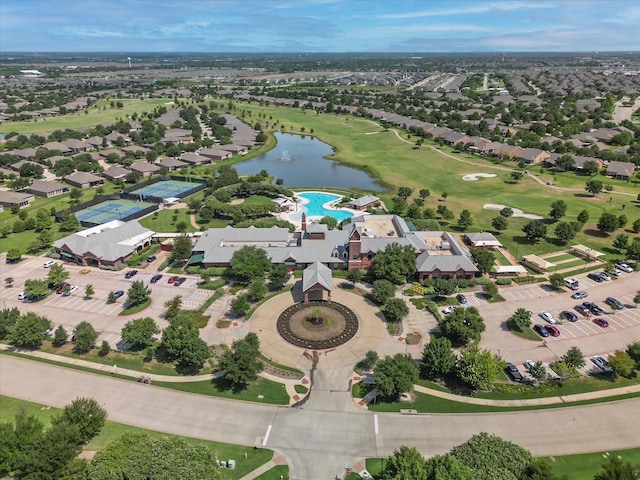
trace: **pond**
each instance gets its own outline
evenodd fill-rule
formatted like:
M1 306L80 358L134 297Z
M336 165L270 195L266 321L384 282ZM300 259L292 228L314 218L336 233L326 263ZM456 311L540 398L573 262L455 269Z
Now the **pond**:
M240 175L246 175L255 174L265 170L276 178L282 179L286 187L329 187L349 189L354 188L375 191L385 190L375 183L375 179L362 171L322 157L333 155L333 147L311 136L305 136L275 132L277 146L263 155L234 165Z

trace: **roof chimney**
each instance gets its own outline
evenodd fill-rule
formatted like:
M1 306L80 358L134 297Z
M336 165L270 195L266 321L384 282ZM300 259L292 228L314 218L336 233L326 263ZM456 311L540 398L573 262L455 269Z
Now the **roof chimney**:
M302 213L301 222L301 228L302 232L306 232L306 216L304 212Z

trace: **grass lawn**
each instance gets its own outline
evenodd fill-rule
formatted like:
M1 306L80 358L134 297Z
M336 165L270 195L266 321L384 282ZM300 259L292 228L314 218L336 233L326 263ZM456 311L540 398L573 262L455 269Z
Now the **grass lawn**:
M427 140L422 148L414 149L414 137L400 130L401 142L392 131L384 132L377 123L367 119L324 113L308 116L304 110L285 107L250 105L242 103L242 108L253 116L260 114L271 116L278 125L285 125L285 132L300 132L303 126L308 131L313 127L315 136L334 147L337 153L329 158L360 168L395 187L406 186L413 188L415 192L422 188L429 188L432 194L425 202L424 208L436 209L441 195L445 190L448 194L445 205L457 216L462 209L470 209L476 226L491 230L491 221L499 212L482 209L484 202L502 204L547 217L552 201L557 200L557 193L527 177L515 184L509 182L507 177L514 166L513 161L498 165L487 159L467 154L459 154L448 148L430 148ZM600 236L594 224L603 212L619 213L623 205L627 206L635 198L603 193L593 198L583 190L587 178L570 173L559 175L539 174L539 168L534 173L544 180L558 182L557 178L563 178L571 188L579 188L577 192L563 192L563 200L569 205L565 221L573 221L584 208L588 211L592 222L574 238L574 243L581 243L611 254L616 254L609 247L613 237ZM504 245L519 256L532 253L545 254L558 250L557 246L546 240L531 245L520 230L530 220L512 217L508 220L509 228L498 236ZM636 194L640 191L640 185L605 180L615 186L615 190ZM468 182L462 180L462 175L479 172L497 173L497 177ZM635 209L628 209L624 212L629 218L629 224L640 215ZM456 162L455 158L473 162L479 165ZM365 135L375 131L381 132L375 135ZM382 193L382 198L394 195Z
M531 328L520 329L517 325L512 324L511 322L507 322L507 326L509 329L509 331L515 335L527 340L542 341L542 338Z
M177 232L176 225L182 222L186 223L187 227L185 231L190 233L197 231L192 225L190 221L189 210L186 208L182 209L165 209L159 210L139 220L139 222L142 226L158 232Z
M507 266L511 265L511 262L498 250L493 250L492 253L494 254L495 258L500 265L503 266Z
M557 269L563 269L577 267L586 265L588 263L584 260L580 259L575 260L558 264L557 265ZM549 260L553 263L555 263L555 261L553 260Z
M225 470L226 475L232 480L238 479L272 459L273 451L266 449L255 449L243 446L183 437L179 437L194 445L204 445L215 451L219 459L236 459L236 470ZM0 421L12 421L16 414L23 412L35 416L47 426L50 424L51 418L58 414L61 410L42 405L2 396L0 400ZM101 432L83 450L95 451L102 449L110 442L116 439L125 433L145 433L153 437L172 436L167 434L125 425L119 423L107 421ZM246 452L248 458L244 458Z
M601 465L606 461L606 457L611 455L623 457L622 459L636 465L640 465L640 448L625 450L593 453L563 456L545 457L553 467L555 473L559 475L565 475L572 480L592 480L597 473L601 470Z
M546 257L546 260L551 261L549 262L555 263L560 262L566 260L571 260L579 258L572 254L568 253L559 253L558 255L554 255Z
M308 388L305 386L300 384L296 384L297 385L294 385L295 392L301 394L305 394L308 392Z
M119 316L126 316L136 314L144 310L149 307L151 303L151 299L149 299L143 303L142 304L127 308L123 310L119 313Z
M214 396L232 399L280 405L287 405L289 402L289 397L283 384L275 382L259 377L256 381L252 382L246 389L239 391L235 391L225 379L218 379L214 381L191 382L185 383L155 382L154 385L165 387L187 392Z
M256 477L255 476L255 480L278 480L282 479L287 480L289 479L289 470L288 466L284 465L278 465L264 473Z
M34 133L51 132L55 130L68 128L73 129L107 123L115 123L118 118L126 118L135 112L152 111L155 107L164 105L168 102L173 102L172 98L166 97L164 98L153 98L141 100L137 99L116 99L124 104L122 108L113 108L109 107L110 100L101 100L88 109L89 113L79 112L27 121L11 122L3 122L0 126L0 133L16 132L21 133ZM168 110L172 107L168 105Z

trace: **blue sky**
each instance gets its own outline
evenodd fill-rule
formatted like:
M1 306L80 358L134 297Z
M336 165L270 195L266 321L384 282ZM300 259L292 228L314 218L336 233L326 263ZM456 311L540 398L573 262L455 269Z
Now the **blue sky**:
M640 0L294 0L0 0L0 51L223 52L456 52L479 51L640 51Z

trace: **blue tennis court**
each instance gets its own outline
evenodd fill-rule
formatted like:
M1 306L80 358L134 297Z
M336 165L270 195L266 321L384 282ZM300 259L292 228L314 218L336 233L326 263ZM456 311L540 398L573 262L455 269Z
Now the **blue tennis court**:
M120 220L154 205L153 203L132 201L132 200L119 199L117 200L109 200L76 212L75 213L76 218L81 222L98 225L106 223L115 220Z
M200 183L175 180L165 180L167 181L162 181L128 192L131 194L141 196L142 200L146 196L150 196L162 199L172 197L181 197L182 194L200 185Z

